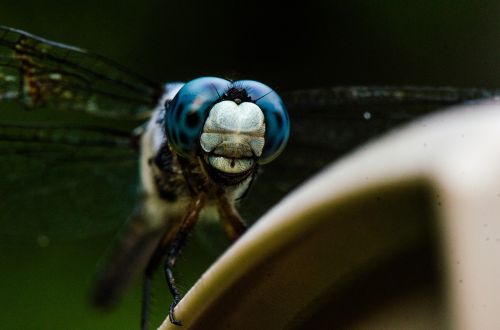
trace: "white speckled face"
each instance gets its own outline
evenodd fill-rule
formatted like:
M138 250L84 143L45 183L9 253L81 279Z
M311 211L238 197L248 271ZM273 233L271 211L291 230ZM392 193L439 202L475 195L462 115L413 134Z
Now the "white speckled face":
M255 162L255 158L261 156L265 141L265 125L263 112L256 104L249 102L245 102L238 104L232 101L221 101L212 108L206 121L203 130L200 140L201 148L208 154L207 158L210 165L216 169L226 173L230 173L234 174L241 173L251 168Z

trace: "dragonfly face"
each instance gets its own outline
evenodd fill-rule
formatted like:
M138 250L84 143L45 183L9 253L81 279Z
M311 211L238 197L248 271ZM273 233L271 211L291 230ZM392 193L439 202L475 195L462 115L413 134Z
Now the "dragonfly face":
M238 81L232 82L220 78L206 77L194 80L184 85L172 101L167 104L165 114L164 127L172 147L179 154L185 157L191 157L201 152L203 161L215 171L220 172L217 176L226 175L234 175L243 178L259 163L265 163L277 157L283 149L288 139L289 133L289 120L281 98L270 88L256 81Z
M214 206L221 216L226 231L234 237L242 231L232 208L233 201L244 195L259 166L275 159L284 149L289 133L288 109L294 128L289 147L263 171L242 207L255 218L291 189L329 162L371 137L396 125L442 106L467 100L497 96L497 90L409 87L340 87L282 93L283 100L265 85L252 81L231 82L220 78L200 78L185 84L163 85L146 79L111 61L81 49L52 42L13 28L0 27L0 100L14 100L33 111L25 116L36 117L39 108L46 107L65 111L56 112L49 123L21 123L0 117L0 143L3 171L8 174L0 178L3 188L0 204L3 215L16 220L15 227L23 227L23 218L31 221L34 217L22 215L23 209L10 205L19 205L29 193L33 203L40 202L40 209L33 212L39 219L74 225L69 219L78 218L82 224L88 219L90 229L99 232L98 225L114 219L113 212L127 206L123 204L126 187L121 185L134 172L129 170L140 156L142 186L136 210L132 215L121 246L111 254L110 265L103 271L96 299L109 302L124 289L136 273L150 270L161 261L161 242L171 242L186 218L186 212L208 206ZM141 155L136 152L137 134L102 123L128 120L139 125L150 118L140 140ZM83 113L95 119L89 124L74 120L70 125L54 121L70 111ZM51 183L38 182L47 177L45 169L61 169ZM42 207L53 197L52 188L62 200L46 210ZM93 189L84 190L79 184L87 180ZM79 214L92 207L100 210L94 213ZM60 180L67 171L71 179ZM104 202L113 198L113 206ZM113 188L103 194L100 189ZM30 187L20 192L18 187ZM193 217L187 217L190 227Z

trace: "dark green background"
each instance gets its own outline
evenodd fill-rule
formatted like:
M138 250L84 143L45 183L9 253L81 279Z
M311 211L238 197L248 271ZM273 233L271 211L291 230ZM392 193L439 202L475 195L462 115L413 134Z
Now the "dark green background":
M212 75L260 80L280 90L336 85L370 84L399 85L404 84L500 87L500 3L493 1L430 1L318 1L284 2L280 5L269 2L161 1L127 1L113 2L91 1L54 1L3 1L0 5L0 24L20 28L47 38L89 49L116 60L152 79L160 81L187 80L203 75ZM53 241L45 248L38 246L35 235L31 240L11 238L2 239L0 254L0 311L1 329L134 329L139 322L139 287L132 290L118 310L111 314L99 314L86 305L87 289L98 261L116 232L110 232L84 239ZM186 252L184 267L179 270L186 290L223 248L223 244L212 245L205 239L208 235L201 233ZM155 316L157 321L165 317L165 285L158 280L155 293Z
M95 51L119 61L153 79L162 80L185 80L207 74L254 78L262 80L276 87L291 88L343 84L409 84L498 86L498 59L500 34L499 5L494 1L435 0L413 1L308 1L277 3L265 1L125 1L114 2L88 1L22 1L1 1L0 14L1 23L23 29L58 41L72 44Z

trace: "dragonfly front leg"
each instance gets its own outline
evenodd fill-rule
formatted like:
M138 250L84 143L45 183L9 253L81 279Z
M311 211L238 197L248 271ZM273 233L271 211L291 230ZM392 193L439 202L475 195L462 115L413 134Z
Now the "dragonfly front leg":
M200 213L204 206L205 200L205 194L200 194L190 204L188 213L184 218L175 236L168 246L167 251L167 257L165 260L164 267L165 275L168 286L173 298L169 311L169 317L171 322L176 325L183 325L180 321L175 318L174 313L175 306L178 304L182 297L181 291L177 288L173 271L178 257L180 256L181 250L185 243L187 236L191 231L198 219Z
M247 225L234 206L229 200L225 194L221 193L218 195L217 204L218 211L220 218L220 220L227 235L233 242L240 237L247 229Z
M146 273L143 280L142 295L141 313L140 328L141 330L145 330L149 329L149 317L151 302L151 292L152 274L147 272Z
M145 270L143 282L142 295L141 323L141 330L147 330L149 327L149 314L151 302L151 287L152 279L154 272L158 267L165 255L168 247L169 242L172 238L172 234L171 231L166 231L162 239L159 243L154 252Z

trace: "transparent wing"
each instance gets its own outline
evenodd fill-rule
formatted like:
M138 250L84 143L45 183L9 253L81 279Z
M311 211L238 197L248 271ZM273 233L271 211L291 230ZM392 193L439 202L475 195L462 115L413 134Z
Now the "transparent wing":
M139 116L143 113L150 111L157 103L163 92L163 88L160 84L150 81L110 60L82 49L50 41L16 29L0 26L0 100L16 100L26 107L32 109L48 106L53 108L84 111L101 116L114 117L120 117Z
M0 177L0 208L2 212L0 232L5 234L34 236L39 235L74 237L82 237L118 229L133 209L137 186L137 154L128 130L115 130L105 126L35 123L30 126L23 121L23 125L8 124L0 118L0 169L4 175ZM292 132L289 146L277 160L264 167L253 188L242 205L242 213L247 219L254 220L266 211L288 192L326 165L367 140L397 125L447 105L487 97L496 97L497 92L485 90L429 89L414 88L398 89L388 89L361 87L353 91L364 90L363 97L351 97L353 88L342 88L294 92L284 95L292 120ZM33 117L36 113L27 113L25 117ZM339 96L339 90L347 96Z
M137 153L133 147L130 135L121 131L100 127L80 127L68 125L39 125L34 126L10 124L0 122L0 212L0 233L4 236L24 237L33 240L50 238L67 239L82 238L115 230L123 223L133 208L136 190Z
M268 209L294 188L327 165L368 140L410 120L453 104L496 98L500 95L500 91L470 88L461 89L446 87L336 87L332 88L296 91L282 95L290 114L291 126L290 141L283 154L271 163L263 167L255 184L242 205L242 213L248 218L255 219Z

